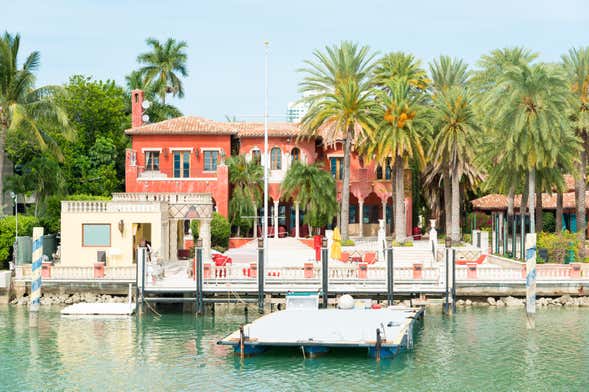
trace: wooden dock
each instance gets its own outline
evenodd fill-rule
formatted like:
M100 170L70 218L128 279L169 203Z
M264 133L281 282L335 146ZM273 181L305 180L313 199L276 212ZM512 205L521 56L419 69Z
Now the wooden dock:
M369 355L378 358L392 357L405 349L412 348L413 340L413 329L415 321L423 317L425 311L421 308L391 307L382 309L295 309L276 312L262 317L244 326L218 342L218 344L232 346L236 353L247 355L259 354L269 348L284 347L298 347L306 357L328 352L332 348L352 348L367 349Z

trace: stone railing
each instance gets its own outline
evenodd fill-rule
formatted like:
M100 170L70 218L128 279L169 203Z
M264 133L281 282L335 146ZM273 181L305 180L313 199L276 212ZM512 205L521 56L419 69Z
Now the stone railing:
M112 193L113 201L132 201L130 202L147 201L151 202L153 201L166 202L172 204L212 204L211 195L206 193L162 193L152 192L148 193L138 192L131 192L129 193Z
M71 213L102 213L107 212L108 205L108 201L61 201L61 208L62 212Z
M98 273L93 266L70 266L57 264L49 266L44 265L42 269L42 281L104 281L113 280L134 281L136 276L136 269L135 265L127 266L104 266L104 274ZM16 278L22 280L31 280L31 264L26 265L20 265L16 267Z

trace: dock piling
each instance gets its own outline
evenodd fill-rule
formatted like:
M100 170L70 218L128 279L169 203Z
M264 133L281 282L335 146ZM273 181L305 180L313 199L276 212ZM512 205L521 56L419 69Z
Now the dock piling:
M448 315L449 309L449 249L445 247L445 294L444 309L444 313Z
M239 329L240 337L240 342L239 340L240 348L240 358L243 359L245 355L244 339L245 340L244 334L244 330L243 325L240 325Z
M456 309L456 283L455 285L456 277L456 249L452 249L452 284L451 288L452 308L452 312L455 313Z
M388 247L386 251L387 265L387 297L388 305L390 306L394 304L394 270L393 251L392 247Z
M262 238L258 238L258 282L258 310L260 314L264 314L264 273L265 275L264 268L264 252L266 251L264 248L264 241Z
M322 268L322 281L323 303L323 308L328 308L328 258L327 239L323 237L322 244L321 254Z
M381 349L382 345L381 332L379 328L377 328L376 331L376 336L375 355L376 361L380 361L381 357Z
M198 239L197 242L195 258L195 268L196 294L196 308L198 316L204 314L203 288L203 256L202 239Z

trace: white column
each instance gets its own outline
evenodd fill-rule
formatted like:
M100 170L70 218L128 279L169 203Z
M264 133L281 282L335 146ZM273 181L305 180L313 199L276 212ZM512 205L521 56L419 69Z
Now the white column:
M359 202L359 236L362 237L363 237L363 211L364 201L360 199Z
M299 209L300 207L298 202L295 202L295 237L298 239L300 236L299 213Z
M211 218L205 218L201 219L200 218L199 237L202 241L203 251L203 262L211 262L211 228L210 226Z
M169 223L169 239L170 237L169 246L170 253L169 256L169 260L178 260L178 255L177 253L178 249L178 240L177 236L178 230L178 220L172 218Z
M274 202L274 238L278 238L278 215L279 201L277 200L275 201Z

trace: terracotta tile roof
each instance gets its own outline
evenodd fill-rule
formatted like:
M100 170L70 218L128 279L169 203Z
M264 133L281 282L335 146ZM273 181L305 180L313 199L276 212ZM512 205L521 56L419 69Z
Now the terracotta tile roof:
M171 134L199 134L222 135L231 135L237 133L235 124L230 123L218 122L201 117L191 116L183 116L163 121L129 129L124 132L128 135Z
M297 123L277 122L272 123L268 123L268 135L276 137L291 137L298 136L301 131ZM234 126L237 130L238 137L264 137L264 123L242 122L240 123L231 123L230 125Z
M479 210L494 211L507 210L507 196L499 194L491 194L471 201L473 208ZM556 205L557 193L552 194L544 193L542 195L542 203L543 209L552 210L556 210ZM563 209L575 209L575 192L568 192L563 194ZM514 199L514 208L519 209L521 202L521 195L516 195ZM589 190L586 193L586 208L589 208Z

